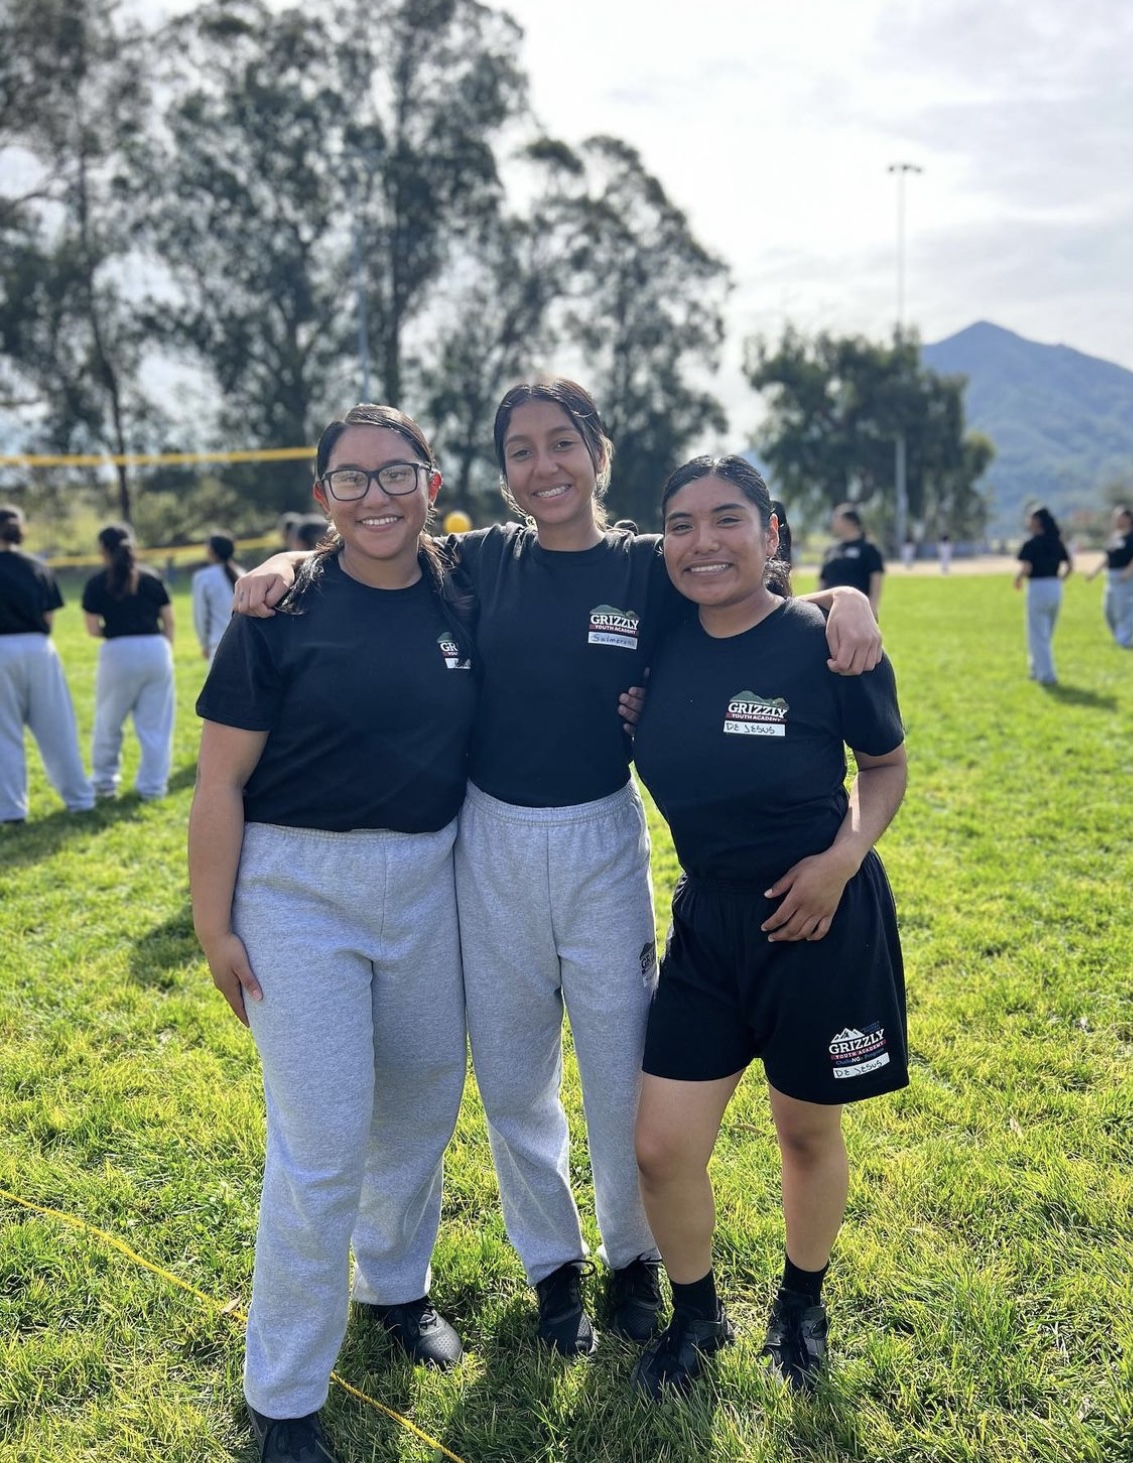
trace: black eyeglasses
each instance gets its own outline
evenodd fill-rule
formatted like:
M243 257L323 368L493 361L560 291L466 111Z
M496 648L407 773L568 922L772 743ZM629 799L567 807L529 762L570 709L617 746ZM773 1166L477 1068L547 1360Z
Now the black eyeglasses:
M339 501L350 501L364 498L372 481L376 481L381 489L389 496L408 495L417 489L419 471L431 471L427 464L403 462L394 462L374 471L351 467L336 469L324 474L322 482L332 497Z

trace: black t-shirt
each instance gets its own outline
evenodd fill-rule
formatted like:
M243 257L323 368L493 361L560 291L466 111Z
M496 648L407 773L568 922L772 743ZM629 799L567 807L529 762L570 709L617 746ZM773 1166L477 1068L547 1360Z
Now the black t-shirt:
M87 612L98 616L103 620L105 640L129 636L161 634L161 607L171 602L161 578L151 569L138 564L136 589L118 598L111 594L109 572L105 570L91 577L85 585L82 598L82 608Z
M853 587L868 595L870 587L870 579L873 573L884 572L884 563L878 548L863 536L853 540L838 542L826 551L820 570L819 578L822 588L845 586Z
M465 791L467 750L475 711L476 685L468 660L461 657L427 578L404 590L377 590L350 578L333 557L300 600L301 614L280 613L267 621L235 615L224 633L195 709L202 718L230 726L270 733L261 757L244 790L245 820L335 832L377 828L409 833L437 831L457 814Z
M1039 579L1057 578L1060 563L1070 563L1070 556L1061 538L1047 534L1040 534L1032 537L1023 544L1018 553L1018 560L1031 564L1031 571L1029 576L1032 580Z
M481 699L470 763L470 779L490 795L508 803L536 807L561 807L593 801L614 793L627 782L632 745L617 710L619 693L641 682L663 622L683 603L667 578L658 538L611 529L593 549L572 552L543 549L533 528L508 523L452 538L444 546L455 554L479 601L477 641L482 661Z
M1106 549L1106 560L1107 568L1111 570L1118 570L1126 568L1133 560L1133 531L1125 534L1118 533L1113 535Z
M711 638L692 616L668 635L654 659L647 702L634 742L637 770L669 824L681 866L692 875L708 879L772 882L801 858L824 851L833 843L847 808L845 744L869 755L886 755L902 742L903 734L892 669L886 657L873 672L846 678L828 671L824 616L814 605L788 600L750 631L724 639Z
M62 607L64 602L51 570L31 556L15 549L0 551L0 636L31 633L50 634L46 615Z

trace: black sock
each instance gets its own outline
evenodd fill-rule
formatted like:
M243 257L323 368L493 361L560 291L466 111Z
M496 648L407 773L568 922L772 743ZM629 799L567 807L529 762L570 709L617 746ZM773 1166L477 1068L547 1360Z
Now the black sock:
M671 1283L673 1307L692 1314L701 1319L713 1321L717 1319L717 1301L714 1274L711 1268L706 1275L698 1281L688 1284Z
M803 1298L811 1305L816 1305L820 1302L823 1282L829 1268L828 1264L818 1271L808 1271L797 1267L786 1254L781 1289L793 1296L797 1295Z

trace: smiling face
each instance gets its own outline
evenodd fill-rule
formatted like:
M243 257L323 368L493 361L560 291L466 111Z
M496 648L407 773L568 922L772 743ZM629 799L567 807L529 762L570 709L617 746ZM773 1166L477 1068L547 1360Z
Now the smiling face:
M764 584L764 570L778 547L778 523L773 513L765 529L759 509L738 486L725 479L712 475L694 479L673 493L666 504L664 523L664 559L671 580L680 593L700 606L702 623L740 622L749 617L753 624L778 602Z
M557 402L535 400L513 408L503 441L502 456L507 486L519 509L536 521L541 541L549 547L575 548L592 546L600 536L594 516L594 499L599 473L606 464L594 461L581 431Z
M321 479L315 486L314 495L343 540L342 567L351 577L380 588L400 587L416 579L418 543L429 509L441 485L440 474L430 469L416 472L416 485L408 495L390 495L372 478L363 497L345 503L334 498ZM421 451L403 434L386 426L350 425L336 439L324 471L352 468L375 472L392 464L421 464Z

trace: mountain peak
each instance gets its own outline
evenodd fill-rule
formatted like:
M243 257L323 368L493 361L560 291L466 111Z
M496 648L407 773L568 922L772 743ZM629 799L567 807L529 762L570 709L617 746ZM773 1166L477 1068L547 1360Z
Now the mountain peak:
M1108 484L1120 478L1133 478L1133 371L1066 346L1037 343L989 321L978 321L949 337L923 347L923 363L940 374L966 376L965 411L968 429L986 433L996 445L996 456L980 486L991 495L993 533L1016 533L1026 503L1040 493L1057 515L1070 515L1075 508L1097 507Z

